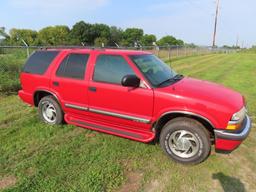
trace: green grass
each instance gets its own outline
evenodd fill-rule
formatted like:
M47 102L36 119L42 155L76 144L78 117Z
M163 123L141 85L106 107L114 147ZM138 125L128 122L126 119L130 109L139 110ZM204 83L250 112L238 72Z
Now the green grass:
M121 190L126 191L228 191L240 191L244 189L251 191L256 189L256 131L253 129L247 140L235 151L230 155L224 155L212 153L208 160L196 166L184 166L173 162L163 153L158 145L145 144L69 125L57 126L49 126L42 123L38 120L36 109L30 108L20 101L17 96L0 96L0 185L9 178L15 180L12 185L1 190L8 191L117 191ZM252 118L256 120L256 106L255 102L256 90L256 54L240 53L236 54L218 54L199 56L177 59L170 64L177 71L189 76L216 82L239 91L247 98L249 111Z

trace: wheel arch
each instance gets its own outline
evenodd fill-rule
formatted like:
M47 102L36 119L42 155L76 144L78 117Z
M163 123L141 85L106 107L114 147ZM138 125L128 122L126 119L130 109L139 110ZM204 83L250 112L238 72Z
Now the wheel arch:
M59 99L57 95L51 91L42 89L38 89L40 90L36 90L33 95L34 106L37 107L38 107L38 105L41 99L46 96L51 95L55 98L58 103L60 104L60 103Z
M171 112L167 112L161 115L158 119L153 125L153 130L156 134L156 138L155 139L157 143L159 140L159 136L161 132L164 125L169 121L176 118L180 117L184 117L188 118L193 119L199 122L209 131L211 138L211 140L214 140L214 129L215 127L213 123L207 118L199 114L191 112L183 111L169 111Z

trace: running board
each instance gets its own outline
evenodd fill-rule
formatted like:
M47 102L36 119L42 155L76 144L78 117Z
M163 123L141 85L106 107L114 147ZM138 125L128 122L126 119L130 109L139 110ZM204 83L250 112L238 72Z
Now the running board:
M104 126L94 122L86 121L83 119L68 115L69 114L65 114L65 121L69 124L71 124L85 128L86 128L114 135L130 139L146 143L152 141L155 137L155 133L151 132L140 131L136 130L119 128L115 127Z

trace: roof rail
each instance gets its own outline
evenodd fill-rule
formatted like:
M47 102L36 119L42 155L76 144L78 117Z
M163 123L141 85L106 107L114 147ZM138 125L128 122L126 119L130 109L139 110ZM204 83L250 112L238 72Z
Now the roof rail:
M103 51L107 49L126 50L124 49L133 50L140 50L142 49L131 47L122 47L110 46L102 47L86 46L43 46L39 47L36 47L42 50L53 49L84 49L99 50L103 50Z
M104 46L103 48L99 47L83 46L40 46L42 47L37 47L42 50L53 49L87 49L96 50L100 49L101 50L105 50Z
M99 50L113 49L122 50L127 49L132 50L137 49L135 50L139 50L139 48L129 47L123 47L109 46L103 47L87 46L74 46L70 45L72 46L41 46L40 48L40 46L36 48L42 49L46 49L44 50L51 49L84 49Z
M16 46L10 45L12 46L4 45L0 45L0 48L11 48L16 49L14 48L29 49L37 49L41 50L54 49L83 49L100 50L112 49L121 50L127 49L130 50L140 50L140 48L130 47L125 47L107 46L103 47L87 46L79 46L71 45L65 46L67 45L61 46L31 46L25 47L27 46Z

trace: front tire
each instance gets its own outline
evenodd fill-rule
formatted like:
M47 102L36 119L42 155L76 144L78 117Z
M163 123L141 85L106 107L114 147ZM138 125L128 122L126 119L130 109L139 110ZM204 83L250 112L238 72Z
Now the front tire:
M57 124L62 124L63 122L63 112L59 104L55 99L54 97L50 95L51 96L46 96L41 99L38 106L39 116L42 121L48 124L54 125Z
M197 164L204 161L209 156L211 147L210 141L210 137L209 133L203 125L197 121L189 118L179 117L181 118L176 118L166 123L161 132L160 137L160 144L165 153L175 161L184 164Z

